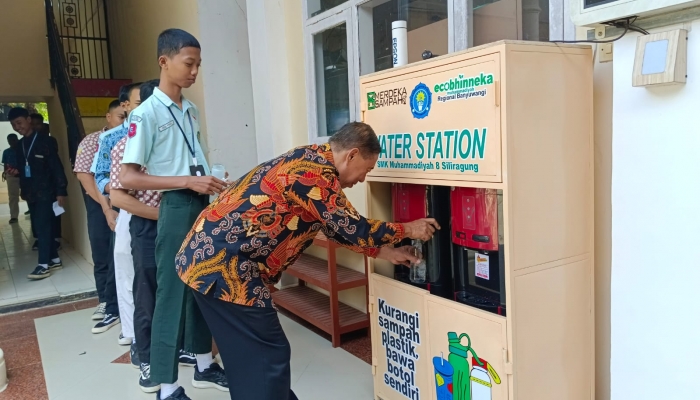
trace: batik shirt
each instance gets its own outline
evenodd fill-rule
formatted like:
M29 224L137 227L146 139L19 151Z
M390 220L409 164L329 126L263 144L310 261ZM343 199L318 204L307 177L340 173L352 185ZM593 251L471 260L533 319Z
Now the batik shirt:
M105 187L109 184L111 165L111 151L116 144L118 142L127 135L128 129L126 123L119 126L108 131L100 137L99 144L99 148L94 161L91 171L94 173L96 182L100 193L106 194Z
M125 137L120 140L114 147L111 153L111 166L110 189L116 189L125 190L119 179L127 138ZM128 190L128 193L144 204L151 207L158 208L160 204L162 193L157 191L149 190ZM146 167L141 167L141 173L147 173Z
M106 127L101 130L87 135L80 143L77 150L73 173L91 173L91 167L92 165L99 146L99 136L106 131Z
M300 147L257 167L234 183L201 213L185 240L176 258L176 268L181 279L192 288L204 294L213 290L215 298L241 305L264 307L273 306L268 285L276 283L285 269L296 261L313 240L319 231L342 246L375 258L380 247L399 243L404 237L403 225L366 219L360 215L349 202L342 190L329 145Z

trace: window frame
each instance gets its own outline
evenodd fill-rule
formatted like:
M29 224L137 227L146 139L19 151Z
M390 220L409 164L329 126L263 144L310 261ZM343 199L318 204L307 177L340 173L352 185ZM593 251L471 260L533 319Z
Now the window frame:
M360 121L361 111L359 106L360 92L359 83L361 63L360 34L359 24L360 20L359 8L376 0L349 0L337 6L312 17L307 17L309 2L315 0L302 0L302 18L304 37L305 66L307 83L308 129L309 144L318 144L326 142L329 136L318 136L318 99L316 91L316 71L313 42L313 35L345 22L348 36L348 78L350 105L350 121ZM448 18L448 53L464 50L472 47L473 38L471 21L472 17L471 0L447 0ZM574 25L568 15L568 0L549 0L550 40L558 39L562 36L571 38ZM522 0L517 0L517 24L518 40L522 39Z

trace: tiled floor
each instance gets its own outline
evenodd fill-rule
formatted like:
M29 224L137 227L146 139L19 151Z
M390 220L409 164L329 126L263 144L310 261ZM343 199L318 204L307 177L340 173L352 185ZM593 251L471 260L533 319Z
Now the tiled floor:
M18 224L9 224L9 207L5 204L0 206L0 307L37 300L70 295L95 290L95 284L92 264L87 261L65 242L60 254L64 267L48 278L40 281L30 281L26 276L37 266L37 253L31 250L33 242L29 217L22 214L26 211L26 203L20 203L22 213Z
M114 360L124 360L123 355L129 348L117 345L118 328L99 335L90 334L90 328L93 323L90 319L96 300L88 300L19 313L0 316L0 346L5 352L8 369L9 386L0 396L0 400L46 399L65 400L93 399L99 392L99 399L152 399L155 395L142 393L137 385L138 372L129 365ZM372 399L372 378L370 365L340 348L332 348L329 341L281 314L281 321L292 347L292 376L293 388L301 400L353 400ZM229 395L212 389L202 390L191 388L192 368L181 367L179 381L191 397L198 400L228 399Z

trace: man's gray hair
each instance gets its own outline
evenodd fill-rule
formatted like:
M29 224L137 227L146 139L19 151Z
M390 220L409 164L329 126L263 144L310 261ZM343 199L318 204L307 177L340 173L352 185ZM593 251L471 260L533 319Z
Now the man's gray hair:
M343 150L349 150L355 148L359 149L363 157L373 156L379 154L381 150L381 146L377 136L372 128L367 124L360 122L352 122L345 125L336 133L330 138L329 142L334 149Z

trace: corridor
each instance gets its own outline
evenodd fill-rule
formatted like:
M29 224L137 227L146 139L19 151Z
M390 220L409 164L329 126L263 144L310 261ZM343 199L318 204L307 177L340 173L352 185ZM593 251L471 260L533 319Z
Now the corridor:
M31 249L33 242L29 216L23 214L27 210L26 203L20 202L21 212L18 224L9 224L9 208L7 204L0 204L0 312L16 310L22 304L40 301L44 304L50 304L58 302L62 298L81 298L81 295L95 291L95 284L92 264L75 251L64 240L62 249L59 253L63 263L63 268L58 270L48 278L38 281L30 281L26 276L37 266L37 253Z

